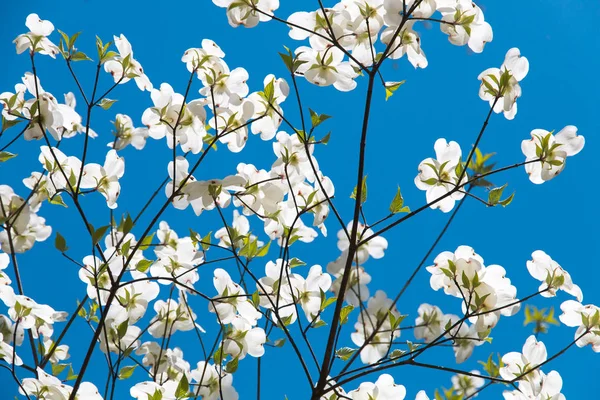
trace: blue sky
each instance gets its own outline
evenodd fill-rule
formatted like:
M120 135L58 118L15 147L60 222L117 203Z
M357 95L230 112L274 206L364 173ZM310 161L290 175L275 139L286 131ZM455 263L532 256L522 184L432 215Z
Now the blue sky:
M599 33L600 3L591 1L480 1L495 37L482 54L472 54L464 47L452 46L436 25L418 27L430 66L416 72L406 59L389 62L383 70L386 80L408 82L386 103L382 88L376 90L367 149L369 196L365 208L369 221L384 217L398 184L409 207L418 208L426 198L412 183L420 160L433 155L433 143L440 137L459 142L465 154L475 139L487 112L487 104L479 99L477 75L487 67L499 67L508 48L519 47L532 66L523 83L518 115L513 122L495 114L480 146L484 152L495 152L499 167L523 161L520 144L534 128L554 130L573 124L586 139L586 148L568 161L563 175L541 186L531 184L522 168L494 177L498 186L509 182L509 190L516 191L515 201L507 208L489 208L468 200L434 254L465 244L473 247L490 264L504 265L522 297L537 290L537 283L527 275L525 264L534 250L543 249L568 270L584 292L584 303L600 304L598 259L600 255L599 215L595 200L599 193L591 173L596 165L599 127L596 96L600 89ZM286 77L286 71L276 52L302 44L289 39L286 27L274 21L251 29L229 27L224 11L207 1L168 3L151 1L30 1L21 5L5 5L0 47L4 60L0 77L0 92L10 91L30 67L27 55L16 56L12 39L25 31L25 17L34 11L68 34L83 31L78 43L81 50L94 57L94 34L106 41L123 32L155 87L166 81L178 92L183 93L189 74L179 59L186 49L199 46L203 38L215 40L224 50L229 67L244 67L250 72L250 91L260 90L263 78L268 73ZM350 93L340 93L331 88L317 88L300 79L300 88L305 104L320 113L332 115L321 134L332 131L330 144L315 151L322 169L336 185L336 204L348 221L354 203L348 196L353 189L366 80L359 80L358 88ZM373 278L370 290L383 289L392 297L432 243L449 216L431 209L384 235L390 244L384 259L365 264ZM26 293L61 310L71 311L86 289L77 276L77 269L53 249L54 236L19 258ZM151 141L142 153L128 147L123 153L127 164L117 216L127 211L135 214L165 176L170 153L164 142ZM263 398L282 399L285 393L290 400L307 398L306 386L294 376L301 372L289 348L269 349L264 359ZM90 160L102 163L115 113L128 113L139 127L143 110L152 105L149 97L132 83L118 88L111 97L120 100L107 112L96 109L91 125L101 137L95 140ZM597 377L598 356L589 348L574 348L544 370L558 369L564 380L563 393L570 398L586 398L598 393L592 383ZM238 162L249 162L268 170L274 159L270 144L251 136L249 146L239 155L230 154L221 146L196 175L198 179L220 177L233 173ZM463 368L477 369L476 361L486 359L490 352L519 351L530 332L521 313L511 318L503 318L493 334L493 344L479 347ZM72 207L65 209L44 205L41 212L49 224L67 238L71 256L78 260L88 254L84 228ZM21 194L26 192L20 180L39 168L37 142L19 142L13 149L20 156L0 167L0 184L8 184ZM429 289L429 275L423 270L398 307L413 322L418 305L424 302L442 305L445 312L459 312L459 303ZM397 382L406 385L410 399L422 388L433 394L433 388L450 385L450 374L404 367L393 372ZM44 88L60 98L63 92L76 91L63 60L39 57L38 71ZM309 246L298 245L293 254L309 263L325 265L337 257L335 220L329 220L330 235ZM218 230L217 219L207 213L196 219L191 211L177 212L169 211L164 217L183 237L190 228L202 233ZM245 359L233 380L242 399L254 396L254 359ZM541 336L551 355L573 339L573 328L552 327L549 335ZM83 201L95 226L106 225L109 213L100 196L89 196ZM91 333L82 323L67 339L73 354L82 352ZM181 334L181 345L192 368L201 358L189 335ZM91 88L94 64L79 63L76 68L85 88ZM451 363L450 350L441 349L426 357L430 363ZM212 269L201 269L199 287L212 294ZM95 381L105 366L98 350L87 378ZM198 301L200 323L210 330L215 328L214 317L203 310L206 306ZM540 307L558 306L569 297L561 293L557 299L536 299L531 303ZM0 378L4 398L17 393L3 369ZM286 1L276 14L284 18L298 9L298 2ZM64 144L65 152L80 155L81 137ZM291 99L283 105L287 116L298 122L296 106ZM498 397L502 388L492 388L483 398ZM302 1L303 10L315 9L317 1ZM103 73L100 87L107 88L113 82ZM128 382L120 382L119 393L127 394ZM315 343L323 340L323 333L314 332ZM256 262L255 272L262 273L262 263ZM75 355L72 361L77 367L82 360Z

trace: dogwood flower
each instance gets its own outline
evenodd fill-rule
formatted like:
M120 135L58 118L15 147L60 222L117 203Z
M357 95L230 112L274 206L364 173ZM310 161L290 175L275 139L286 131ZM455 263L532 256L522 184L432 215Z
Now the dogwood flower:
M444 314L439 307L424 303L419 306L418 311L418 316L415 321L414 336L418 339L422 339L427 343L429 343L441 336L445 329L441 322L445 322Z
M457 395L461 395L465 398L476 397L478 389L480 389L485 383L485 379L478 376L472 376L475 375L481 375L479 371L475 370L469 372L474 375L459 374L452 376L451 380L453 389L454 389Z
M393 302L383 291L379 290L368 300L366 310L362 310L355 325L355 332L351 334L351 339L355 345L364 347L360 354L361 361L365 364L374 364L385 356L392 345L392 341L400 336L400 331L397 326L391 326L389 314L393 315L396 319L401 321L402 319ZM365 345L365 341L375 332L376 332L371 341Z
M562 388L562 379L557 371L552 371L547 374L540 372L538 382L532 382L525 380L520 380L518 383L518 390L508 391L503 391L503 396L505 400L545 400L549 399L554 400L564 400L567 398L560 392Z
M454 141L447 143L445 139L438 139L435 143L434 147L436 155L436 159L430 158L425 159L420 163L418 168L419 172L414 181L418 189L426 191L426 200L429 204L438 201L429 207L435 209L439 208L442 212L446 213L452 210L456 200L460 200L465 196L464 192L456 189L465 184L468 179L466 172L463 175L462 181L458 182L460 175L460 167L462 152L460 146Z
M237 392L232 385L233 375L225 372L222 368L204 361L202 361L197 364L197 368L191 371L191 376L197 383L199 388L198 393L202 398L204 400L238 400L239 396Z
M501 358L504 365L500 370L500 375L503 379L512 380L517 377L521 377L530 382L538 381L540 377L540 370L535 368L547 360L547 351L543 342L538 342L534 335L530 335L523 346L522 353L512 352L506 354Z
M278 317L283 320L287 320L290 324L295 322L297 318L296 308L294 305L297 301L297 297L295 297L294 288L298 286L298 280L302 278L298 274L292 273L288 262L278 258L275 262L271 261L267 262L265 269L265 276L260 278L256 286L260 296L260 306L272 310L274 319Z
M115 83L123 84L127 82L132 78L134 79L139 89L143 91L151 91L153 88L152 84L145 74L141 65L137 60L133 58L133 51L131 45L125 36L122 34L119 36L114 36L114 43L118 50L119 54L112 59L107 61L104 65L104 70L112 75Z
M187 331L194 329L196 316L193 312L190 315L190 310L186 305L186 300L181 298L179 303L173 299L168 299L167 301L157 300L154 304L154 309L156 314L151 321L151 325L148 331L154 338L163 337L167 337L177 331ZM180 293L180 297L185 296Z
M536 184L540 184L552 179L560 173L565 167L567 157L575 155L581 151L585 144L585 137L577 135L577 128L574 126L567 126L555 135L551 132L541 129L536 129L531 132L531 139L523 141L521 145L522 151L526 157L525 169L528 174L531 181Z
M483 13L476 4L469 0L436 0L437 10L442 13L444 23L440 23L441 31L450 36L448 38L453 45L462 46L467 44L472 51L476 53L481 53L486 43L491 42L493 38L493 34L491 26L485 21Z
M265 77L263 83L265 89L261 92L256 92L249 95L248 100L252 102L254 106L254 113L252 117L254 120L251 125L251 130L253 134L260 134L261 140L271 140L275 135L281 123L284 112L281 105L286 99L289 94L289 87L286 81L282 78L275 78L274 75L270 74Z
M371 277L362 266L353 263L350 269L350 276L345 294L345 301L349 304L358 308L360 303L366 301L370 296L370 292L367 286L367 284L371 282ZM343 277L345 265L347 261L348 253L346 249L335 261L331 262L327 265L327 272L332 275L335 279L332 285L331 289L334 294L338 295L341 288L341 282Z
M154 106L145 110L142 116L142 122L148 129L148 135L154 139L158 140L166 137L168 147L172 149L178 143L184 152L199 153L203 145L203 139L206 135L205 123L206 119L206 112L201 100L197 100L184 104L184 96L174 92L173 88L167 83L162 83L159 89L151 89L150 93Z
M480 337L479 332L475 324L469 326L466 322L458 323L461 319L457 316L452 314L445 314L443 323L444 327L448 324L453 327L445 337L453 339L453 349L455 356L456 362L460 364L467 360L472 354L475 347L485 343L485 338Z
M116 202L120 192L121 188L118 181L124 174L125 166L124 159L118 156L117 152L113 149L108 152L103 166L92 163L85 165L81 184L81 188L92 188L96 190L106 198L108 207L114 210L117 206Z
M55 191L66 190L70 192L75 189L81 169L81 162L76 156L67 156L56 147L41 146L40 148L41 152L38 158L44 169L48 171L49 179Z
M478 77L481 82L479 93L481 100L488 101L493 110L497 113L503 112L505 117L509 120L513 120L517 112L517 106L516 102L522 93L519 82L523 80L528 73L529 69L529 63L526 57L522 57L518 48L512 48L507 52L504 62L500 68L490 68L482 72Z
M279 8L279 0L258 0L250 2L236 2L236 0L213 0L213 3L219 7L227 9L226 14L230 25L235 28L241 25L247 28L255 27L260 22L265 22L271 20L270 14Z
M56 98L50 93L45 91L41 85L40 80L31 73L27 72L22 79L24 86L33 98L24 102L20 108L22 115L30 120L24 133L25 140L35 140L43 138L47 130L56 141L60 140L65 132L71 132L79 127L81 123L81 117L77 114L73 108L65 104L59 104Z
M521 308L516 301L516 288L511 283L510 279L506 278L506 272L504 268L498 265L485 266L481 257L471 248L467 246L459 246L455 252L444 252L434 259L434 265L426 268L432 275L430 279L431 288L437 291L443 288L446 294L463 299L463 311L479 315L469 318L473 324L478 333L485 333L496 325L501 315L512 316Z
M7 285L4 285L0 287L0 299L9 310L8 315L15 322L19 319L19 325L24 329L30 329L34 338L38 338L40 335L47 338L52 336L54 329L54 323L66 321L67 312L58 312L48 305L39 304L29 297L15 294L13 288Z
M264 330L259 327L252 327L244 318L237 316L231 321L231 330L229 330L226 337L223 342L223 353L231 355L233 358L244 359L247 353L253 357L261 357L265 351L263 346L266 341L266 335Z
M230 323L235 319L237 315L245 320L250 326L255 326L262 315L256 309L246 294L243 288L232 280L229 274L221 268L217 268L214 272L214 277L213 282L218 294L209 304L209 311L217 314L221 324L226 324Z
M54 26L50 21L40 19L39 14L32 13L27 16L25 24L30 31L28 33L19 35L15 40L17 54L21 54L28 49L33 52L37 52L44 55L48 55L54 58L59 52L58 47L47 38L54 30Z
M303 62L296 71L296 73L303 75L308 81L318 86L328 86L333 85L336 89L344 92L353 90L357 85L355 81L357 74L354 70L350 62L344 60L344 53L337 48L332 47L322 50L317 50L305 46L301 46L294 51L298 59Z
M142 364L147 367L151 371L151 376L155 377L157 381L174 380L180 380L184 375L189 376L190 370L190 365L183 357L183 353L179 347L166 349L162 348L160 344L154 341L142 343L134 353L138 355L143 355Z
M16 353L13 347L8 343L4 341L3 333L0 333L0 359L5 361L8 365L12 365L14 361L14 365L19 366L23 365L23 361Z
M115 137L114 141L108 143L108 146L113 148L116 150L121 150L130 144L137 150L141 150L145 147L146 141L149 135L148 129L147 127L141 128L134 128L133 121L129 116L122 114L117 114L114 121L115 129L113 133Z
M579 347L584 347L587 345L591 345L594 352L600 352L600 334L598 334L600 327L600 308L594 305L583 305L579 302L572 300L567 300L561 304L560 308L564 312L559 316L559 320L564 324L570 327L578 327L575 333L576 345Z
M381 33L381 42L388 45L393 41L392 47L393 51L390 52L390 59L397 59L401 58L405 55L407 55L408 61L412 64L414 68L425 68L429 65L425 54L421 47L421 41L418 33L413 30L409 27L405 28L395 37L392 37L397 30L397 26L389 26ZM402 9L402 4L398 2L394 2L394 4L400 6Z
M233 175L228 176L223 179L214 179L207 181L196 181L190 182L183 188L182 192L187 194L187 199L191 205L196 215L200 215L205 210L211 210L218 206L222 208L226 208L230 204L232 196L230 192L244 191L245 180L239 176Z
M69 346L64 344L56 346L49 360L52 364L56 364L69 358L70 356L68 352L69 350ZM48 338L44 338L43 345L44 355L48 355L50 350L54 344L52 340Z
M366 243L362 245L356 250L355 257L355 261L359 264L363 264L370 256L376 259L381 259L384 255L384 251L388 248L388 243L386 239L380 236L375 236ZM353 230L353 222L351 221L347 226L345 232L343 229L338 232L337 236L338 240L337 245L339 250L343 252L350 248L350 243L349 239L346 235L346 231L349 233ZM360 223L358 223L357 234L357 240L358 242L369 237L375 233L371 229Z
M166 280L157 279L160 284L172 284L173 280L189 287L199 280L199 276L196 268L204 262L203 253L198 251L198 244L193 241L189 236L182 238L172 238L172 246L157 246L154 251L158 259L150 266L150 275L158 278L163 277L172 279ZM180 290L186 290L183 286Z
M37 378L24 378L20 386L19 394L33 396L40 400L65 400L69 398L74 388L65 384L58 378L45 372L45 371L38 366L36 373ZM103 400L96 386L89 382L82 382L79 387L75 399L80 400Z
M527 268L532 277L542 282L539 288L543 297L554 297L558 289L563 290L575 297L580 303L583 298L583 294L579 286L573 284L570 274L566 271L555 261L551 257L541 250L537 250L532 255L532 261L527 261Z
M373 399L382 400L403 400L406 395L406 390L404 386L395 384L392 376L387 374L382 374L375 383L368 382L364 382L360 384L359 388L348 393L352 400L369 400Z
M234 153L242 151L246 144L248 139L248 126L254 113L254 105L252 101L244 99L239 106L231 105L225 108L216 108L213 112L214 117L209 120L209 126L219 134L219 142L226 144L229 150Z

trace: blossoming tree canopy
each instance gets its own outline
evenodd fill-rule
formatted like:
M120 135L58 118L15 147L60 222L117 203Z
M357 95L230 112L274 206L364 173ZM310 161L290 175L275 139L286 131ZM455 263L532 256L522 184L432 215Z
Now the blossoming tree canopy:
M251 77L249 65L236 65L235 48L221 47L218 35L185 43L179 71L187 77L183 87L143 67L151 59L121 32L108 37L63 32L34 12L26 17L24 33L15 32L14 47L25 66L19 79L1 93L0 182L0 364L18 398L49 400L92 400L131 398L145 400L271 398L279 388L266 371L295 367L299 373L275 378L298 387L298 397L316 400L468 399L494 392L505 399L564 400L561 365L553 362L573 347L600 353L600 308L583 300L582 281L568 258L552 259L552 244L509 266L500 255L468 246L469 235L460 233L441 241L465 202L500 210L528 199L493 183L512 169L533 183L550 185L565 170L567 158L582 153L586 140L574 124L549 130L535 126L501 137L526 157L515 160L479 149L488 126L495 119L512 121L535 68L517 46L505 49L505 60L473 77L472 94L486 103L482 126L469 143L450 130L426 134L431 146L390 189L389 200L372 191L380 160L367 157L367 140L375 134L369 124L378 97L409 110L410 104L394 95L403 91L402 75L383 66L406 57L405 68L425 69L434 61L426 57L447 41L421 43L425 27L437 24L451 46L466 46L475 56L459 62L474 62L496 36L482 6L468 0L344 0L282 15L279 0L215 0L201 7L221 8L230 27L262 29L266 23L282 26L281 64L259 77ZM303 91L338 91L341 99L366 86L355 151L332 157L326 146L335 136L335 118L308 107L310 99ZM390 233L405 222L432 213L446 221L419 264L411 268L393 259L399 245ZM22 270L44 271L30 254L46 260L51 252L74 287L70 304L54 298L55 285L32 291ZM401 372L403 368L446 371L449 378L422 388ZM502 325L523 317L523 335L509 334L511 351L499 353L492 338L503 337ZM127 115L116 98L126 90L141 92L146 101L136 114ZM68 86L58 88L44 68L50 58L68 72ZM569 331L559 347L545 345L543 335ZM538 309L532 302L549 302L560 296L557 319L553 307ZM127 188L135 180L153 188L147 195ZM92 91L82 84L87 65L92 65ZM351 175L352 186L336 185L332 176ZM418 284L418 305L407 300L406 292ZM319 250L318 243L331 243L336 255ZM28 155L27 170L10 167ZM99 121L110 117L112 136ZM56 211L67 217L77 228L65 225ZM394 287L382 284L381 276L394 281ZM420 247L402 249L411 254Z

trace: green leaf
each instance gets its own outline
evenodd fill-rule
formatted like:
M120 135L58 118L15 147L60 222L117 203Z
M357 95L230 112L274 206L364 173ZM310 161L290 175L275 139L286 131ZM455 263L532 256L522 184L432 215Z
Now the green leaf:
M67 206L63 199L62 199L61 195L57 194L55 195L49 199L49 203L55 205L59 205L64 207L67 208Z
M131 377L133 373L137 366L138 365L132 365L130 366L126 366L122 368L119 372L118 377L118 379L122 380Z
M365 175L361 181L361 187L362 185L361 192L361 196L360 203L362 203L366 202L367 198L367 186L366 179L367 181L367 176ZM350 197L351 198L356 200L357 198L357 187L355 187Z
M410 211L409 207L405 206L404 205L404 200L401 194L400 187L398 187L397 192L389 208L390 212L393 214L402 213L406 213L410 212Z
M341 359L341 360L346 361L356 352L356 349L355 349L348 347L343 347L335 351L336 358L337 357Z
M295 257L289 261L289 268L291 269L297 267L306 265L306 263L302 261Z
M271 244L271 242L270 240L267 244L259 249L256 255L256 257L263 257L267 255Z
M123 222L122 223L122 232L125 234L129 233L133 227L133 221L128 213L127 215Z
M397 82L387 82L385 83L385 87L386 101L392 96L397 89L405 83L405 80Z
M275 347L281 347L285 344L286 340L285 338L281 338L276 340L275 341L273 345Z
M58 232L56 234L55 241L55 245L56 249L60 251L61 253L65 253L68 249L66 242L66 241L62 235Z
M504 207L508 206L513 200L515 195L515 193L512 193L509 197L503 200L499 201L499 204L503 206Z
M152 234L145 237L142 241L139 247L140 250L147 250L152 243L155 233L152 233Z
M514 193L507 198L501 201L501 197L505 188L506 188L508 184L506 184L501 187L492 189L489 193L488 198L488 203L493 206L499 204L505 207L509 205L513 200L514 198Z
M181 380L180 380L175 393L176 398L178 399L187 397L187 396L189 389L189 382L185 374L185 372L182 376Z
M105 110L107 110L118 100L107 99L109 98L103 98L98 105Z
M340 324L346 324L348 321L348 317L353 310L355 308L351 305L346 305L341 309L339 319L340 317Z
M328 119L332 118L331 116L324 114L320 115L311 109L309 108L310 115L311 117L311 121L313 128L315 128Z
M492 189L489 193L488 198L488 202L492 205L498 204L504 190L507 186L507 184L506 184L501 187Z
M122 339L126 335L128 328L128 320L126 320L117 326L117 332L119 339Z
M101 227L96 230L92 230L92 236L93 244L95 245L99 243L99 242L104 236L106 232L110 227L111 226L107 225Z
M88 57L85 53L79 51L74 53L70 56L70 60L73 61L77 62L78 61L93 61L92 59Z
M202 241L201 245L204 251L207 251L210 247L211 243L211 239L212 231L202 238L201 243Z
M69 369L66 380L67 381L78 379L77 378L78 375L74 374L74 371L71 364L69 365Z
M22 122L23 120L20 119L8 120L3 117L2 118L2 126L1 131L3 132L12 127ZM11 107L10 105L9 108Z
M227 363L225 367L226 372L231 374L237 371L239 362L239 358L237 357L235 358L234 358Z
M52 371L52 375L57 376L61 374L65 369L68 365L69 364L52 364L52 368L51 366Z
M270 103L272 103L274 99L274 79L272 79L265 87L263 92L266 100Z
M141 259L136 265L136 270L140 272L145 273L153 263L153 261L145 259Z
M1 153L0 151L0 162L4 162L8 160L16 157L18 155L6 151L2 151Z
M293 73L294 72L293 70L294 62L291 52L287 53L289 54L283 54L285 53L278 52L279 55L283 61L288 70L289 71ZM290 50L286 48L288 51Z

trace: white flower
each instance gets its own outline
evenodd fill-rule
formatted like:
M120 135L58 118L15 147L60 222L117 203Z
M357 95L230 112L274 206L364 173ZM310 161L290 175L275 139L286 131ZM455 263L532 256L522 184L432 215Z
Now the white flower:
M468 44L469 48L476 53L481 53L486 43L491 42L493 38L493 32L491 26L485 20L483 13L479 7L470 0L436 0L437 8L442 14L444 23L440 23L441 31L449 35L449 41L453 44L460 46Z
M482 82L478 93L481 99L489 102L490 106L494 106L494 112L498 113L503 112L505 117L511 121L517 113L517 106L516 102L522 93L519 83L528 74L529 68L529 63L526 57L522 57L518 48L512 48L507 52L504 62L500 68L490 68L482 72L477 78Z
M354 261L362 265L370 256L376 259L381 259L384 255L384 251L388 248L388 243L386 239L377 235L371 239L366 243L360 246L356 251ZM342 229L337 233L338 240L337 245L339 250L343 252L349 248L350 244L349 240L344 230ZM375 233L369 228L358 222L357 235L357 243L369 237ZM353 227L353 222L351 221L346 228L347 232L350 233Z
M393 50L390 54L390 59L398 59L402 57L406 54L409 61L413 66L415 68L425 68L429 65L425 54L421 47L421 41L418 33L413 30L409 27L404 28L396 37L392 37L398 27L396 26L389 26L381 33L381 42L387 45L393 40L392 48ZM394 2L395 6L402 8L402 2Z
M279 8L279 0L253 0L252 3L238 2L235 0L213 0L213 3L219 7L228 9L226 13L230 25L235 28L241 25L245 26L247 28L255 27L259 22L265 22L272 19L268 15L272 13ZM258 8L261 12L256 11L255 7Z
M536 184L540 184L552 179L560 173L565 168L566 162L566 158L577 154L581 151L585 143L585 137L577 135L577 128L574 126L567 126L555 135L551 132L541 129L536 129L531 132L532 139L528 140L524 140L521 145L522 151L526 157L525 169L528 174L531 181Z
M541 250L537 250L532 255L532 261L527 261L527 268L532 277L542 282L539 288L540 291L545 291L540 294L544 297L552 297L556 295L557 289L563 290L568 293L577 298L580 303L583 299L583 294L579 286L573 284L570 274L566 271L555 261L551 257Z
M454 141L447 143L445 139L438 139L435 143L434 147L436 155L436 159L430 158L425 159L420 163L418 168L419 172L414 181L418 189L426 191L426 199L429 204L445 196L447 196L429 207L433 209L439 208L442 212L448 212L452 210L456 200L460 200L465 196L464 191L456 190L456 188L465 184L468 178L465 172L461 183L458 182L460 172L456 170L461 161L462 152L460 146Z
M600 352L600 336L598 332L600 329L600 308L594 305L585 305L573 300L569 300L562 303L560 308L564 312L559 317L560 321L564 324L570 327L578 327L575 333L576 343L578 347L583 347L587 345L591 345L594 352Z
M200 389L199 389L198 393L203 400L238 400L239 396L235 389L232 387L233 376L225 372L221 366L218 367L203 361L202 361L197 364L197 368L191 371L191 376L197 383Z
M504 365L500 370L500 374L503 379L512 380L519 376L531 382L539 379L539 369L535 368L547 359L547 351L543 342L538 342L534 335L530 335L523 346L522 353L514 352L507 353L501 358Z
M133 51L131 45L125 36L122 34L119 36L114 36L114 43L118 50L119 54L112 59L107 61L104 65L104 69L113 76L114 82L122 84L128 82L132 76L140 90L146 90L150 91L153 87L151 82L145 74L141 65L137 60L133 58Z
M53 59L59 52L58 47L47 38L54 30L54 26L49 20L41 20L37 14L33 13L28 15L25 24L30 31L29 33L19 35L15 40L17 54L22 54L26 49L45 55L50 55Z
M418 309L418 316L415 321L414 337L418 339L422 339L427 343L429 343L441 336L445 329L441 322L445 322L444 314L439 307L426 304L421 304Z
M0 359L5 361L9 365L13 364L20 367L23 363L22 359L17 355L14 349L10 344L5 342L4 338L2 333L0 333ZM13 356L14 353L14 358Z
M369 400L373 399L382 400L403 400L406 395L406 390L404 386L395 384L392 376L387 374L382 374L375 383L368 382L364 382L360 384L359 388L348 393L352 400Z
M344 60L344 53L339 49L334 47L330 47L321 51L305 46L301 46L295 50L296 57L304 63L298 67L296 72L303 75L310 82L318 86L328 86L332 85L337 89L344 92L353 90L357 85L355 81L357 74L354 70L350 62Z
M264 89L262 93L252 93L248 98L254 105L254 115L251 117L256 120L251 124L251 130L253 134L260 134L261 140L271 140L275 135L282 121L282 116L285 113L280 105L284 102L289 94L289 87L286 81L281 78L277 78L273 75L269 74L264 79L263 83Z
M166 302L162 300L157 300L154 304L154 308L156 315L150 322L151 326L148 330L153 337L167 337L178 331L188 331L194 329L196 316L192 311L190 316L190 310L186 305L186 301L182 298L179 303L173 299L168 299ZM184 296L181 292L179 296Z
M465 398L476 397L478 389L480 389L485 383L485 379L477 376L458 374L451 377L452 386L458 395L462 395ZM469 372L474 375L481 375L479 371L475 370Z
M130 144L137 150L142 150L145 146L147 137L149 136L148 127L140 128L134 128L133 121L129 116L122 114L117 114L114 122L115 130L113 133L115 136L115 141L107 143L109 147L112 147L116 150L121 150Z
M264 330L259 327L253 327L244 319L238 316L234 318L231 323L232 329L228 333L223 342L223 352L230 355L234 358L243 359L248 354L254 357L261 357L265 351L263 346L266 341L266 335Z
M184 152L199 153L203 146L203 139L206 135L205 123L206 119L206 111L200 99L184 104L184 96L174 92L173 88L167 83L162 83L159 89L151 89L150 93L154 106L145 110L142 116L142 122L148 129L148 135L157 140L166 137L168 147L172 148L178 144Z
M562 379L557 371L552 371L546 375L541 371L537 382L532 382L525 380L518 381L518 390L510 391L504 391L503 396L505 400L564 400L566 399L564 395L560 393L562 386Z
M106 198L108 207L111 209L118 207L116 201L120 193L121 188L118 181L124 174L125 166L124 159L118 156L116 150L113 149L108 152L103 166L92 163L85 165L83 175L81 182L81 188L94 188Z
M256 309L252 303L248 298L242 287L233 281L228 273L224 269L217 268L214 272L214 276L213 283L219 295L213 298L209 305L209 311L217 314L219 323L224 324L232 323L237 314L249 324L254 327L262 316Z
M400 336L400 331L397 326L392 326L390 321L389 314L390 312L396 319L400 319L400 315L393 303L383 291L377 291L375 295L368 300L366 310L362 310L355 325L355 332L351 334L351 338L354 344L358 346L366 345L360 353L361 361L366 364L374 364L385 356L392 345L392 341ZM375 331L376 333L368 344L364 343Z

